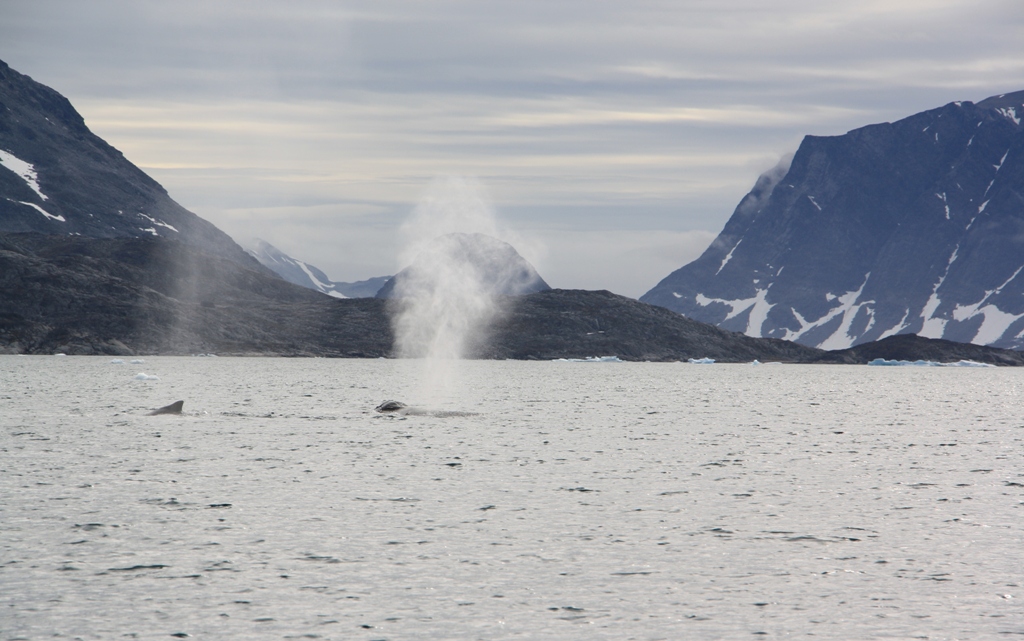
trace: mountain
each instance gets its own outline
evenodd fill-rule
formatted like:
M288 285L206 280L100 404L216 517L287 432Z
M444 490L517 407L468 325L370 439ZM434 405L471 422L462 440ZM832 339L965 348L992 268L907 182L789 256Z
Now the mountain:
M494 296L517 296L551 289L531 264L527 261L508 243L484 234L453 233L440 236L427 244L410 265L391 278L377 293L378 298L402 297L413 293L432 292L445 287L479 287Z
M247 252L263 265L277 274L286 281L324 293L337 298L372 298L391 277L389 276L377 277L352 283L331 281L321 270L310 264L291 257L264 240L255 239L253 248Z
M33 233L0 233L0 353L24 353L111 354L115 355L208 353L304 356L377 357L390 355L392 338L384 301L372 299L338 300L284 281L255 263L250 267L182 242L151 236L94 239L75 235L48 235Z
M177 241L152 237L99 239L25 232L0 235L0 353L122 355L215 353L223 355L306 356L378 358L394 355L388 300L372 298L338 300ZM547 290L509 299L487 339L470 355L474 358L547 360L613 356L632 361L671 361L706 358L722 362L864 363L875 358L953 362L965 359L1003 365L1024 365L1024 355L1018 352L903 335L840 352L827 352L783 340L754 338L689 319L671 311L603 291Z
M1024 117L1023 91L989 98L978 103L956 102L891 123L875 124L832 137L805 136L790 164L764 174L744 197L718 237L699 258L668 276L639 299L730 330L742 331L751 336L781 338L827 349L841 349L903 333L1015 349L1024 348Z
M0 354L108 354L115 355L204 353L349 357L392 356L394 342L389 314L395 306L380 298L338 299L286 281L241 249L222 231L174 203L163 188L86 128L82 118L61 95L0 64L0 314ZM434 241L406 272L388 282L431 285L430 276L446 275L448 285L469 274L493 293L509 296L489 338L472 356L480 358L578 358L613 354L627 360L674 360L709 357L722 361L779 360L798 362L858 362L859 354L832 355L786 341L753 338L700 323L664 309L604 292L550 290L534 269L507 244L487 236L455 235ZM1010 365L1015 361L998 350L929 343L898 347L901 356L924 350L946 358L972 354Z
M102 239L33 233L0 233L0 353L129 355L210 353L292 356L390 357L393 340L387 300L374 298L348 300L328 297L177 241L151 237ZM722 361L781 360L808 361L821 356L821 351L784 341L755 339L691 320L666 310L607 292L550 290L512 298L484 344L472 356L476 358L547 359L615 355L625 360L680 360L709 357Z
M863 343L848 349L826 352L814 362L828 363L863 364L878 359L909 362L922 361L945 363L954 363L965 361L1005 366L1024 366L1024 352L950 341L942 339L931 339L911 334L899 334L868 343Z
M0 232L36 231L44 234L77 235L94 238L158 237L176 240L261 269L227 234L174 202L159 184L130 162L118 151L92 133L68 100L55 91L10 68L0 60Z

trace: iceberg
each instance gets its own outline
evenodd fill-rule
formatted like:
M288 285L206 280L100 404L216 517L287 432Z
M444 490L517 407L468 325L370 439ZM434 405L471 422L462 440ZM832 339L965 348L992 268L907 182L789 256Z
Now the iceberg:
M688 362L692 364L715 364L715 359L705 357L700 359L690 358L689 357Z
M552 359L556 362L576 362L587 363L610 362L623 362L618 356L593 356L588 358L576 359L570 358Z
M883 358L876 358L866 364L874 366L901 366L924 367L995 367L995 365L967 360L963 360L953 363L942 363L934 361L919 360L915 361L895 360L887 360Z
M138 380L155 381L160 378L154 375L149 375L145 373L138 373L133 379Z

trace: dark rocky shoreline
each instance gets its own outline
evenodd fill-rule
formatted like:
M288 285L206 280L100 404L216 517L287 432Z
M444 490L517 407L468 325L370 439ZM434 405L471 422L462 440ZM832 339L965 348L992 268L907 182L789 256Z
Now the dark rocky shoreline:
M388 301L377 299L337 299L288 283L266 272L175 241L158 238L121 238L99 239L31 233L0 233L0 354L139 355L214 353L224 355L373 358L393 356ZM675 361L710 357L719 362L865 363L875 358L948 362L967 360L1004 365L1024 365L1024 353L904 335L832 353L781 340L753 338L695 321L670 311L604 291L552 290L505 299L504 312L473 348L472 358L543 360L613 355L628 361Z

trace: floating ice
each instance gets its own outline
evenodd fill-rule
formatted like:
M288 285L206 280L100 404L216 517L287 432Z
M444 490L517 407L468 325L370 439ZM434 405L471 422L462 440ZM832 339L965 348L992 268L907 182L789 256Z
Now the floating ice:
M133 359L129 362L132 364L143 364L145 361L142 359Z
M693 358L688 358L688 362L692 364L711 364L715 363L715 359L705 357L697 359Z
M877 366L902 366L925 367L995 367L995 365L968 360L962 360L952 363L942 363L934 361L920 360L915 361L897 360L889 360L882 358L876 358L868 363L868 365Z
M897 360L889 360L882 358L876 358L868 363L868 365L875 366L908 366L931 367L935 367L940 366L940 363L932 361L920 360L915 361Z
M124 364L124 360L120 359L113 359L109 362L112 364Z
M159 380L158 376L153 375L149 375L145 373L140 372L133 378L136 380Z
M587 363L610 362L623 362L618 356L593 356L580 359L568 358L552 359L557 362L583 362Z
M950 367L970 367L991 368L996 367L994 364L984 363L968 360L961 360L955 363L949 363L943 364L943 366Z

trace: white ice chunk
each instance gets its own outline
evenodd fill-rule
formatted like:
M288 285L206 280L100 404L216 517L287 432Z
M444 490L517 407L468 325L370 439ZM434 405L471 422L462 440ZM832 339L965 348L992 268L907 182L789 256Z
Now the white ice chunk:
M692 364L715 364L715 359L705 357L697 359L693 358L688 358L688 362Z
M109 362L112 364L124 364L124 360L120 359L113 359Z
M158 376L153 375L149 375L144 373L138 373L134 378L135 380L154 381L159 380Z
M41 192L38 182L38 178L37 173L33 165L16 157L8 151L0 150L0 164L11 170L26 182L26 183L43 201L48 200L47 196Z
M919 360L915 361L897 360L888 360L881 358L877 358L866 364L875 366L932 367L977 367L986 368L995 367L995 365L966 360L962 360L952 363L940 363L935 361Z
M129 362L132 364L143 364L145 361L142 359L133 359Z
M554 361L559 362L588 363L624 362L616 356L600 356L602 357L593 356L580 359L572 359L574 358L566 359L565 358L559 359L553 359Z

